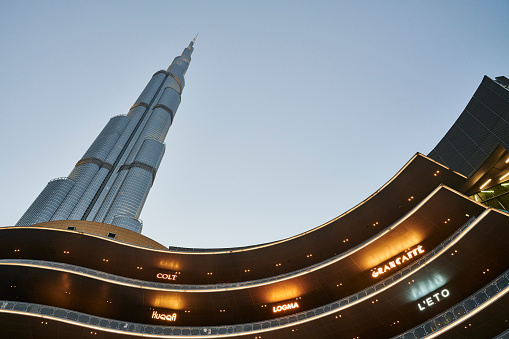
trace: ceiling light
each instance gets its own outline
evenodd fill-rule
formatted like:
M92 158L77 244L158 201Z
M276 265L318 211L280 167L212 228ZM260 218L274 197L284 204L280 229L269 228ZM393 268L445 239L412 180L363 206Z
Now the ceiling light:
M491 181L491 179L490 179L484 183L480 188L481 189L482 189L488 185Z

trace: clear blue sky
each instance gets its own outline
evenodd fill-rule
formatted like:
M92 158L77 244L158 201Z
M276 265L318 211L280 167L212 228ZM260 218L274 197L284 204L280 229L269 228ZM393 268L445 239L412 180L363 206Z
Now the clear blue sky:
M14 225L51 178L67 176L112 115L125 114L155 71L165 69L199 31L181 105L166 140L167 150L141 217L145 223L143 233L166 245L194 247L224 247L248 245L285 238L318 226L356 205L390 179L416 152L427 154L456 120L484 76L509 75L508 1L455 1L54 1L0 1L0 48L1 156L0 178L2 187L0 225Z

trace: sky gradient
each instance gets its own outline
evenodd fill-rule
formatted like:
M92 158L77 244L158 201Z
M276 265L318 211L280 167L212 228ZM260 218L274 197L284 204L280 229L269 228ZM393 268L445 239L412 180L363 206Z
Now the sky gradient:
M165 69L199 31L180 106L166 140L166 152L143 211L144 234L165 245L189 247L233 247L267 242L289 237L325 223L359 203L389 180L416 152L428 154L461 113L484 76L509 76L509 36L507 32L509 1L386 1L322 1L318 3L307 1L85 1L1 1L0 52L1 151L3 162L0 172L2 188L0 226L14 225L49 181L68 174L112 116L126 114L151 77L158 69Z

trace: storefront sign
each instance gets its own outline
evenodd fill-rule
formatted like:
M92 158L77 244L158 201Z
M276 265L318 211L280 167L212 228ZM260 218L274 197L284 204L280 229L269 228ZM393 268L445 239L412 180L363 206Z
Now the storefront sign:
M406 252L406 253L387 263L383 266L374 268L372 272L372 276L375 278L384 273L403 264L407 261L408 261L417 256L420 254L424 253L425 251L423 250L421 245L420 245L415 248Z
M176 321L177 314L175 313L171 314L166 314L158 313L157 311L153 311L152 314L152 319L159 319L167 321Z
M175 274L167 274L159 273L155 276L159 279L174 280L176 280L177 275Z
M292 309L299 308L299 306L297 302L293 302L293 303L284 304L284 305L273 306L273 312L275 313Z
M422 311L428 307L435 305L436 303L445 298L449 297L450 293L447 289L443 289L442 291L434 294L418 303L418 308Z

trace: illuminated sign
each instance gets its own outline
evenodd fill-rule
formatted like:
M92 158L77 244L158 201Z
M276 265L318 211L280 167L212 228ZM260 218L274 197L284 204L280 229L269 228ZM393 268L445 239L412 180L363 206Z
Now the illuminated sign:
M418 303L419 310L423 311L425 309L428 307L435 305L435 301L438 302L443 299L449 297L450 293L447 289L443 289L442 291L434 294ZM421 302L423 305L425 306L421 306Z
M273 306L273 312L275 313L292 309L299 308L299 306L297 302L293 302L293 303L284 304L284 305Z
M159 273L155 276L159 279L174 280L176 280L177 275L175 274L167 274Z
M421 245L420 245L415 248L398 257L394 260L391 261L380 267L374 268L372 272L372 276L375 278L384 273L408 261L414 257L418 256L420 254L424 253L425 251L423 250Z
M177 314L176 313L170 314L172 315L167 314L163 314L156 312L158 311L153 311L152 314L151 318L154 319L159 319L167 321L176 321Z

